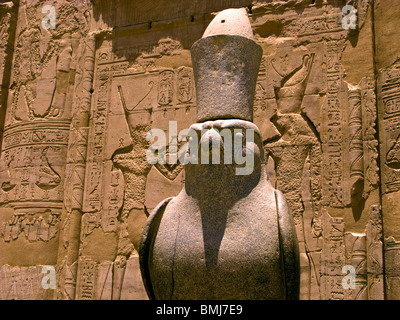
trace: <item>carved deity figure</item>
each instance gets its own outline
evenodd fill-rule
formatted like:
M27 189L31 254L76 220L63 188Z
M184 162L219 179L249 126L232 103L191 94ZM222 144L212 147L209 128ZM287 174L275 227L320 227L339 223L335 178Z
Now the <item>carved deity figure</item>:
M279 86L275 87L275 96L277 104L277 111L271 120L279 132L279 136L267 141L264 145L266 155L274 160L276 179L276 187L283 193L287 200L295 222L300 248L300 264L304 281L310 283L312 272L317 278L312 251L321 249L322 241L322 232L320 204L321 200L321 172L322 152L319 134L302 107L303 100L315 57L314 53L303 54L302 62L299 66L288 72L281 72L275 58L271 60L272 67L278 73L281 78ZM311 214L307 217L305 204L308 191L311 197ZM309 174L309 187L305 189L305 174ZM306 290L301 292L301 296L308 294ZM309 217L311 225L306 224ZM289 59L286 54L285 59Z
M277 178L277 188L283 192L288 201L295 219L296 225L301 226L304 209L302 194L303 172L307 159L310 158L311 192L314 212L313 231L317 237L321 235L319 205L321 196L319 176L321 157L321 145L319 139L319 135L311 121L302 111L302 102L304 97L307 84L314 59L314 54L305 54L301 65L288 74L281 74L276 67L274 58L272 61L272 65L275 70L282 78L280 86L275 88L275 93L277 104L277 111L272 120L279 132L279 136L276 139L268 141L265 145L265 149L268 156L272 157L275 162L275 166Z
M194 44L191 51L196 83L197 105L197 123L190 126L195 135L191 136L186 160L202 153L202 161L185 161L185 185L176 197L167 199L160 203L150 216L144 229L139 249L142 277L150 299L299 299L299 249L293 219L283 194L273 188L267 177L262 138L259 130L253 122L253 104L258 72L263 50L254 40L250 23L245 9L228 9L218 14L211 23L200 40ZM251 155L255 161L252 170L244 174L237 174L242 165L238 162L234 150L242 156ZM239 139L241 148L231 150L229 141ZM215 152L219 154L221 162L210 164ZM248 141L246 134L254 133L254 141ZM226 160L235 156L235 161L230 163ZM216 142L218 149L212 148Z

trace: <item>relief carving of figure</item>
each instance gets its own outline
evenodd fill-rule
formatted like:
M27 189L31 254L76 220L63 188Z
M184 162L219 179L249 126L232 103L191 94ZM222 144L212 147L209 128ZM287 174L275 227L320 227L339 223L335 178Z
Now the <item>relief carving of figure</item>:
M315 268L312 256L309 251L312 246L307 242L310 232L312 238L317 240L317 247L321 245L320 241L322 233L320 206L321 195L320 176L320 171L322 152L319 134L312 122L303 111L302 106L303 100L315 57L314 53L303 55L302 64L289 73L281 73L276 65L276 59L271 59L272 67L282 78L279 86L274 88L277 105L277 111L271 120L279 132L278 136L265 142L264 146L267 156L274 160L276 179L276 188L282 191L286 198L294 218L302 252L301 265L307 269L308 278L311 276L311 270ZM312 214L310 231L304 220L305 205L303 197L304 191L304 177L306 165L309 171L309 190L311 197ZM281 69L287 70L287 55ZM313 246L312 250L319 249Z

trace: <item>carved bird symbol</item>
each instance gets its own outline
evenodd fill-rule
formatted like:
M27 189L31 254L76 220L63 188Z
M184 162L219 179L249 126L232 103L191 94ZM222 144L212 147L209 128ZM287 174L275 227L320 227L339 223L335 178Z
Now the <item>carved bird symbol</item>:
M309 75L311 67L312 66L315 54L313 53L309 55L308 54L303 57L303 61L301 65L295 69L290 73L284 77L283 78L281 82L281 86L283 87L287 87L294 86L301 83L306 80Z

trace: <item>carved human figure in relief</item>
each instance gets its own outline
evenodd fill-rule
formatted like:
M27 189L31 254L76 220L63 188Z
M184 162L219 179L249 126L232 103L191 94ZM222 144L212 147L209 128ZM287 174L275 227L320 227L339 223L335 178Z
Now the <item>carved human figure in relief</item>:
M57 7L57 25L55 29L42 30L37 17L37 11L40 3L25 6L25 13L27 25L18 33L15 53L13 81L11 88L12 98L8 124L17 121L26 121L44 118L60 118L64 115L70 72L74 42L72 39L82 36L88 31L87 13L82 14L72 3L65 3ZM47 32L49 36L48 40L43 36L43 32Z
M301 277L305 283L313 282L312 273L317 280L319 276L316 272L316 266L311 251L322 250L322 215L320 210L321 192L321 174L322 150L319 135L310 119L304 111L302 104L308 82L315 58L315 53L302 53L302 63L292 70L289 65L293 55L287 54L278 63L276 59L271 60L272 68L280 75L281 80L278 86L274 88L277 105L277 110L271 120L279 132L278 136L265 142L264 146L267 157L271 157L274 161L276 180L276 187L285 195L294 218L299 244L301 248L300 261L302 273ZM311 195L311 210L307 212L305 200ZM307 180L309 175L309 186L305 188ZM307 292L302 289L301 296ZM311 225L305 223L311 220Z
M16 181L14 167L14 155L10 155L7 160L0 159L0 171L2 174L2 178L1 189L6 192L8 192L12 190L16 185Z
M310 120L302 111L302 104L306 88L315 56L316 55L312 53L303 55L302 64L290 72L285 74L281 73L276 65L276 60L273 58L271 62L274 69L282 78L280 86L275 88L275 93L277 104L277 112L271 119L279 132L279 136L265 143L265 149L267 156L272 157L275 162L275 167L277 179L277 188L282 191L287 199L295 220L297 226L303 229L303 225L302 217L304 210L302 195L303 172L307 158L309 157L311 163L310 167L311 173L311 192L313 200L314 219L313 228L313 232L317 238L321 235L319 204L321 198L319 177L321 158L321 146L318 133Z

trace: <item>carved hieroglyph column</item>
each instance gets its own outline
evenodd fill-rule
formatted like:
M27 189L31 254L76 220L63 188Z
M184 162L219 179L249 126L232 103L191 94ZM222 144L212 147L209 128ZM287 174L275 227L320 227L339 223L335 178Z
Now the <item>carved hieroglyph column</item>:
M384 4L380 1L374 1L375 68L377 79L378 122L379 136L381 187L383 224L385 273L385 299L400 300L400 218L399 214L400 210L400 119L400 61L399 57L400 43L400 34L398 28L398 20L400 9L396 0L388 0ZM393 20L393 16L398 19Z
M14 54L1 157L5 167L0 187L0 196L1 224L4 228L0 237L0 265L21 266L40 279L42 265L56 266L61 223L63 213L65 170L75 87L75 72L79 63L79 56L81 40L86 37L89 27L88 15L89 7L88 1L55 2L53 7L56 20L55 28L47 27L42 23L45 1L30 1L20 0ZM15 285L21 290L26 285L38 289L28 298L35 299L47 299L55 296L53 289L46 292L39 283L29 285L23 280ZM5 270L5 276L1 278L0 288L7 288L12 278Z
M63 262L64 282L64 290L61 289L61 295L66 299L75 299L75 294L78 262L81 230L82 211L86 165L86 160L88 143L90 111L91 107L95 59L95 48L96 40L95 35L91 34L86 39L84 54L84 65L81 83L81 90L77 93L75 114L72 122L69 143L69 151L67 161L67 175L68 179L65 184L65 198L64 202L68 213L68 216L65 224L66 228L64 236L68 242L66 258Z
M4 125L8 95L8 90L10 83L11 67L14 49L15 34L17 21L17 14L18 8L17 4L10 1L5 3L0 4L0 18L1 22L0 33L0 105L0 150L2 145Z
M400 208L399 193L400 195L400 86L400 59L396 59L394 63L386 68L379 70L378 83L378 114L380 133L380 149L381 171L383 223L384 227L385 245L384 249L385 253L386 291L386 295L387 299L396 300L400 299L400 291L397 289L400 285L400 274L399 270L400 258L400 248L399 244L400 234L400 222L398 215Z

